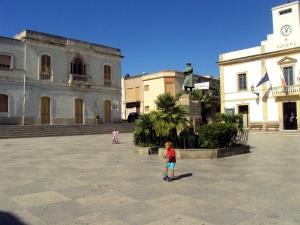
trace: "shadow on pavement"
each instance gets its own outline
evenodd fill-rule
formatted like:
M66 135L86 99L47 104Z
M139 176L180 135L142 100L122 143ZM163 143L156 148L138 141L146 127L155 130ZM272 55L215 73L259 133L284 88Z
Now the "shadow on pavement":
M177 179L180 179L190 177L194 174L192 173L185 173L187 174L182 174L178 176L177 175Z
M15 215L9 212L6 212L0 211L0 225L28 225L22 221Z

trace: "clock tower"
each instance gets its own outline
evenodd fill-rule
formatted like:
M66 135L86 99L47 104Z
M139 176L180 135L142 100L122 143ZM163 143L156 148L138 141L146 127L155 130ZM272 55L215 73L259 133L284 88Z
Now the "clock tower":
M300 45L300 1L296 1L283 4L276 7L272 8L273 29L273 33L268 35L266 40L261 42L261 45L264 46L265 52L269 52L281 50L290 48L299 47Z
M272 8L273 28L273 35L277 37L275 38L279 41L292 41L296 39L300 40L300 24L299 5L299 1L295 1Z

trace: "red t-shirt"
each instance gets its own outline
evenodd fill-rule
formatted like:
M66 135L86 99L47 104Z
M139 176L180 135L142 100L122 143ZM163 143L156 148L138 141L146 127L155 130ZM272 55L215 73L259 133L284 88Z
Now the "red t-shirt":
M167 148L166 158L170 159L169 160L168 162L174 162L175 164L176 160L176 153L174 149L175 148L169 148L168 150Z

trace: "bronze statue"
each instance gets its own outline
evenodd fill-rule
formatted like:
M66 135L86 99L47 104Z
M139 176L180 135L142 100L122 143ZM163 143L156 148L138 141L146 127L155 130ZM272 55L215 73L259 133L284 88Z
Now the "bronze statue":
M183 73L186 75L184 81L184 89L186 93L190 93L188 91L188 88L191 94L193 87L194 89L193 78L193 69L191 63L186 63L185 71Z

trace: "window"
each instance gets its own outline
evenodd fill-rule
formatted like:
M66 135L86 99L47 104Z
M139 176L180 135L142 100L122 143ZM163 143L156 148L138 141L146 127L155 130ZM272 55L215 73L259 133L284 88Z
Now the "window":
M175 87L174 83L165 83L165 92L169 94L174 96L175 94L175 92L174 87Z
M4 70L6 69L7 70L11 68L11 56L9 55L0 54L0 69L4 69Z
M293 85L294 83L293 71L293 67L289 66L291 67L284 67L283 69L283 73L286 85Z
M150 110L149 106L145 106L145 112L149 112L149 108Z
M283 15L289 13L293 12L292 11L292 9L290 8L288 9L286 9L278 12L280 13L278 14Z
M84 64L83 64L81 59L80 58L76 58L71 64L71 74L80 75L85 75L86 73L85 74L86 70L85 72L86 68Z
M238 88L239 86L239 90L247 90L247 84L246 77L246 73L241 73L243 74L238 74L238 81L239 85Z
M41 58L41 68L40 79L43 80L50 80L51 78L51 57L48 55L42 55Z
M104 65L104 86L111 86L111 66L109 65Z
M149 85L145 85L144 87L144 91L149 91Z
M71 74L73 74L73 80L83 81L87 81L87 77L85 76L86 74L86 65L84 65L81 59L77 57L78 58L75 58L73 62L71 64Z
M141 88L137 87L135 89L136 94L135 92L135 97L136 101L140 100L140 89Z
M0 94L0 112L8 112L8 96L6 95Z

